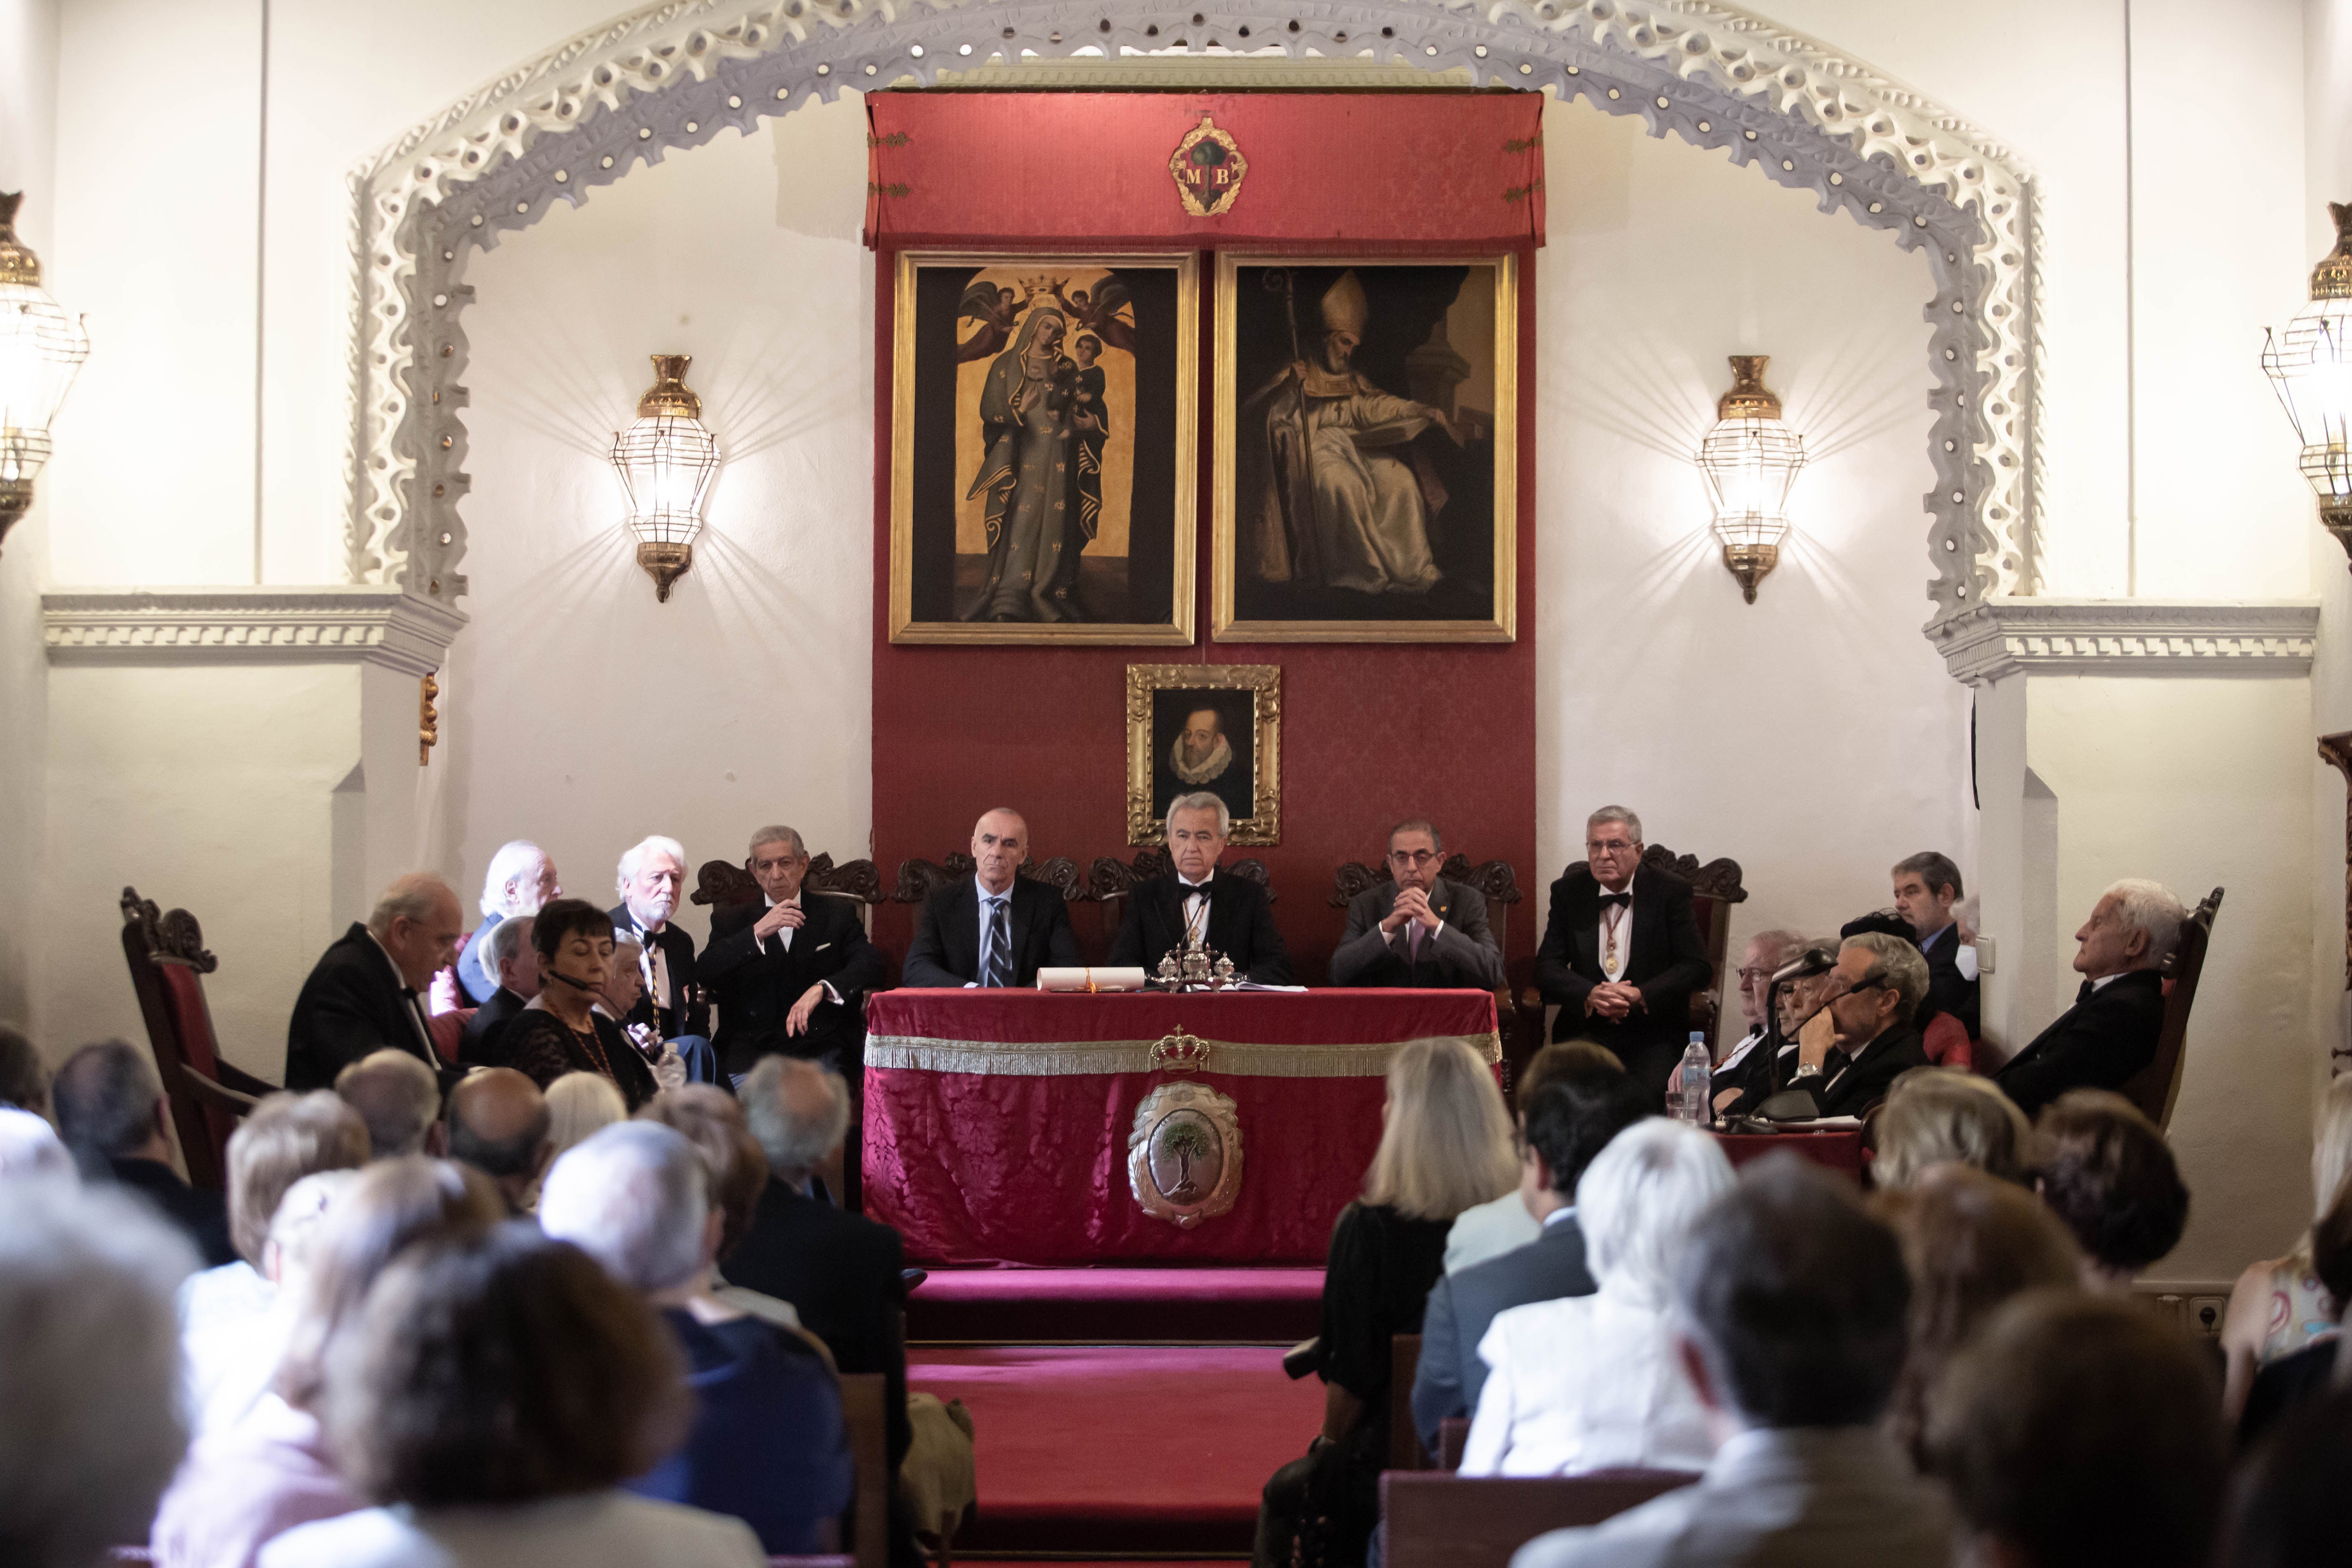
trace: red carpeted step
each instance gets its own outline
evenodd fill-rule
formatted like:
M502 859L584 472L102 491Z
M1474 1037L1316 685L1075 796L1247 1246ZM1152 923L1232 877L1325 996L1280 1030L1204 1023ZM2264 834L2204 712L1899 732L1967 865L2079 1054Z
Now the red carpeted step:
M1220 1553L1249 1551L1263 1483L1279 1465L1303 1453L1322 1421L1323 1384L1312 1378L1295 1383L1283 1375L1278 1347L1051 1347L919 1350L910 1356L909 1386L964 1401L974 1420L979 1502L973 1522L955 1538L958 1552Z
M1322 1271L1318 1268L936 1268L908 1300L907 1331L909 1341L1001 1343L1050 1342L1134 1343L1146 1341L1293 1342L1318 1332Z

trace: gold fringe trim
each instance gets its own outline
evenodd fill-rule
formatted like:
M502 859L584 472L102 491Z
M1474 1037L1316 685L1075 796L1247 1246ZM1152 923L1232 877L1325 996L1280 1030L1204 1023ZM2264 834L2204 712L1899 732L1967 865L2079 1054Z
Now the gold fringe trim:
M864 1058L866 1067L988 1075L1038 1077L1190 1071L1244 1077L1314 1078L1376 1077L1384 1074L1391 1056L1412 1040L1375 1044L1273 1045L1203 1039L1205 1060L1157 1069L1150 1059L1158 1040L1073 1041L1007 1043L870 1035ZM1490 1033L1431 1037L1466 1044L1491 1065L1502 1061L1498 1035Z

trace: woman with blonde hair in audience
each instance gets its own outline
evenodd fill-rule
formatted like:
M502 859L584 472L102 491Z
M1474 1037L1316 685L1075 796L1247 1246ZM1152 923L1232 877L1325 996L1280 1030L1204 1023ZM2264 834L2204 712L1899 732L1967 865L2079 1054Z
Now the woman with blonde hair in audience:
M1896 1234L1912 1282L1905 1363L1886 1417L1893 1438L1923 1466L1931 1394L1947 1364L2000 1306L2027 1290L2077 1289L2082 1256L2063 1226L2023 1188L1967 1165L1949 1163L1928 1167L1900 1190L1880 1192L1870 1200L1872 1212Z
M338 1335L328 1362L325 1425L351 1484L377 1505L293 1529L263 1547L259 1568L765 1568L760 1541L741 1521L628 1495L619 1484L656 1466L684 1438L693 1414L677 1348L651 1305L579 1249L516 1221L477 1235L410 1247L376 1282L352 1327Z
M1909 1069L1896 1079L1874 1121L1875 1155L1872 1167L1873 1183L1882 1191L1906 1189L1933 1165L1949 1163L1975 1168L2000 1180L2021 1184L2024 1181L2032 1129L2024 1114L1990 1079L1951 1068L1932 1066Z
M2312 1257L2312 1231L2308 1226L2287 1256L2250 1264L2231 1290L2220 1337L2226 1362L2223 1419L2233 1424L2239 1419L2257 1373L2264 1366L2309 1345L2315 1338L2335 1331L2340 1307L2319 1279ZM2312 1162L2315 1222L2346 1190L2347 1174L2352 1174L2352 1075L2336 1078L2323 1092L2315 1119Z
M1378 1513L1377 1483L1389 1449L1391 1337L1419 1332L1425 1298L1440 1275L1448 1232L1459 1213L1514 1190L1519 1178L1511 1123L1489 1064L1463 1040L1423 1038L1399 1048L1387 1069L1383 1130L1360 1199L1345 1207L1335 1224L1328 1257L1317 1367L1327 1385L1325 1419L1306 1457L1281 1468L1265 1488L1255 1562L1287 1562L1300 1531L1318 1519L1330 1568L1362 1562Z
M1630 1467L1702 1471L1715 1452L1708 1417L1680 1363L1670 1319L1672 1287L1691 1228L1701 1213L1736 1183L1730 1165L1711 1136L1681 1123L1651 1117L1620 1132L1595 1157L1576 1186L1575 1205L1596 1293L1508 1308L1496 1316L1477 1349L1489 1368L1458 1472L1466 1476L1539 1476Z
M409 1155L360 1170L310 1176L290 1188L269 1233L295 1311L271 1390L236 1424L197 1438L155 1515L149 1549L161 1568L250 1568L265 1542L297 1525L352 1511L366 1505L341 1478L327 1452L318 1415L326 1357L336 1334L356 1316L375 1279L404 1247L431 1237L482 1233L504 1217L504 1204L486 1176L452 1163Z
M630 1112L626 1101L609 1079L593 1072L573 1072L562 1075L545 1089L545 1101L549 1116L548 1152L541 1173L551 1167L556 1158L604 1127L629 1119ZM528 1207L536 1208L538 1189L534 1186Z

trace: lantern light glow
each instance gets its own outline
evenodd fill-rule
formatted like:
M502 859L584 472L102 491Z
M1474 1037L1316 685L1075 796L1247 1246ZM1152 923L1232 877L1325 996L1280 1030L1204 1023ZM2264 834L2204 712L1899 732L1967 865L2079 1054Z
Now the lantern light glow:
M637 540L636 561L656 581L658 601L667 602L674 581L690 568L693 543L701 528L701 508L719 460L715 436L700 422L701 400L682 383L690 355L651 355L657 381L637 402L637 417L626 431L616 433L611 457L629 501L628 525Z
M1790 528L1786 500L1805 459L1801 437L1782 421L1780 400L1761 383L1769 356L1730 356L1735 385L1718 402L1718 422L1707 434L1696 458L1706 479L1715 506L1714 530L1722 545L1726 566L1740 583L1746 603L1755 603L1758 583L1777 565L1780 548Z

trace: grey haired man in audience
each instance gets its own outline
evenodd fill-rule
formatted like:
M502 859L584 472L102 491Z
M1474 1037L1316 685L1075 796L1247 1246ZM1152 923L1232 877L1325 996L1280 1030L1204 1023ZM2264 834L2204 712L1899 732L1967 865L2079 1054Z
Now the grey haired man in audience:
M485 954L497 977L497 988L467 1022L460 1037L458 1061L465 1067L504 1066L499 1039L508 1025L540 993L541 979L539 959L531 939L536 915L517 915L501 921L489 934Z
M382 1049L343 1068L337 1076L333 1092L358 1113L367 1129L372 1160L422 1153L438 1155L441 1151L438 1121L442 1100L437 1074L406 1051Z
M467 1001L477 1005L487 1005L502 982L488 941L501 924L516 917L534 914L546 903L562 895L559 877L551 860L538 845L525 839L505 843L493 856L486 873L483 893L478 905L483 919L459 956L456 971Z
M50 1088L57 1129L88 1179L110 1179L142 1195L188 1237L208 1268L236 1261L222 1194L192 1188L173 1169L165 1097L148 1053L118 1039L84 1046L63 1064Z

